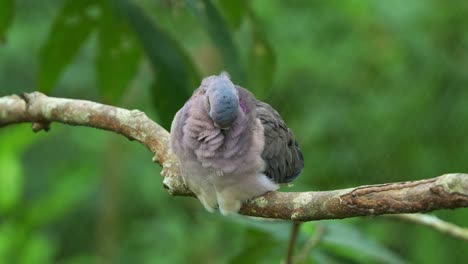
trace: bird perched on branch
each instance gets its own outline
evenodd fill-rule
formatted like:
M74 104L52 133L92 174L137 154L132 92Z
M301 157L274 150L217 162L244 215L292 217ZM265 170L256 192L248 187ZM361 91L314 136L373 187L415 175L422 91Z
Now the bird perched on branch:
M180 162L181 172L184 182L197 197L208 211L213 212L216 207L225 215L238 212L243 201L253 198L278 189L280 183L288 183L295 179L301 172L304 165L302 153L292 133L280 116L271 106L258 100L247 90L232 83L228 74L223 72L218 76L211 76L204 78L199 88L195 90L192 96L176 114L171 127L171 147Z

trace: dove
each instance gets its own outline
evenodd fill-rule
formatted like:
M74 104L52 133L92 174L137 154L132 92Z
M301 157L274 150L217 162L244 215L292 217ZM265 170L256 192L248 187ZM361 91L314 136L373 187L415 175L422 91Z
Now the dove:
M199 88L194 91L192 96L176 114L171 126L170 148L179 161L181 175L186 186L190 189L209 212L213 212L217 207L223 215L238 213L243 202L279 188L279 184L289 183L299 176L304 166L304 159L293 133L287 126L279 114L269 105L256 99L251 92L239 86L233 84L228 74L224 72L219 75L210 76L203 79Z

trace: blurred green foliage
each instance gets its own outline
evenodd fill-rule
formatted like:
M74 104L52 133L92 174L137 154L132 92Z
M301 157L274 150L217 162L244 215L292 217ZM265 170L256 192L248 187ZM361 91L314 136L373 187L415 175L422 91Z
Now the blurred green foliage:
M427 178L450 172L468 172L468 106L465 101L468 96L468 1L418 1L236 1L64 0L39 1L18 0L0 2L0 95L41 90L53 96L93 100L131 109L138 108L168 128L174 114L204 77L228 69L236 83L246 87L276 108L294 131L304 152L306 168L294 187L284 189L297 191L333 189L358 185ZM277 263L285 257L290 223L256 220L240 217L227 218L205 212L196 199L169 196L161 186L160 168L151 163L149 152L139 145L111 133L91 129L53 124L51 132L33 135L28 124L0 128L0 263ZM461 263L468 258L467 244L426 228L377 217L306 223L301 229L297 250L314 234L318 223L325 228L325 235L304 263ZM466 227L467 209L434 212L441 218Z

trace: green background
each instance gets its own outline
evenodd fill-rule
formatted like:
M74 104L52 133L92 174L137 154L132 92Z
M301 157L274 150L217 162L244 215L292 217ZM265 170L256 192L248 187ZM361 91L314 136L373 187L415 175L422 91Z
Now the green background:
M428 178L451 172L468 172L468 72L468 1L278 1L256 0L228 1L72 0L64 1L2 0L0 4L0 96L40 90L52 96L90 100L143 111L168 129L173 116L204 77L227 69L235 83L245 87L278 110L295 133L305 156L305 170L288 191L325 190L380 183ZM170 196L162 187L160 167L151 162L151 154L141 145L111 133L83 127L72 127L54 123L50 132L33 134L28 123L0 128L0 263L279 263L285 256L290 223L208 214L196 199ZM468 244L427 228L383 217L374 217L306 223L302 226L297 247L297 252L314 233L318 225L325 228L325 235L303 263L462 263L468 260ZM439 218L467 227L468 210L459 209L434 212Z

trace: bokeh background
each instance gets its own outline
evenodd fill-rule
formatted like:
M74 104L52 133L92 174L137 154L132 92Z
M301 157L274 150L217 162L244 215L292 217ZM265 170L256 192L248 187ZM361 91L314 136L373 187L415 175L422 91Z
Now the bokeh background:
M204 77L228 70L234 82L245 87L278 110L296 134L306 160L304 172L288 191L325 190L368 184L423 179L451 172L468 172L468 1L312 1L296 0L292 1L126 0L1 0L0 8L0 96L40 90L52 96L90 100L143 111L168 129L175 113ZM290 224L208 214L196 199L169 196L162 186L159 166L151 163L151 154L143 147L120 136L90 128L52 124L51 132L32 134L29 123L0 128L0 263L279 263L285 256ZM326 233L302 263L462 263L468 260L468 244L427 228L383 217L370 217L343 220L311 222L302 226L296 249L300 249L319 227ZM459 209L434 212L439 218L467 227L468 210Z

